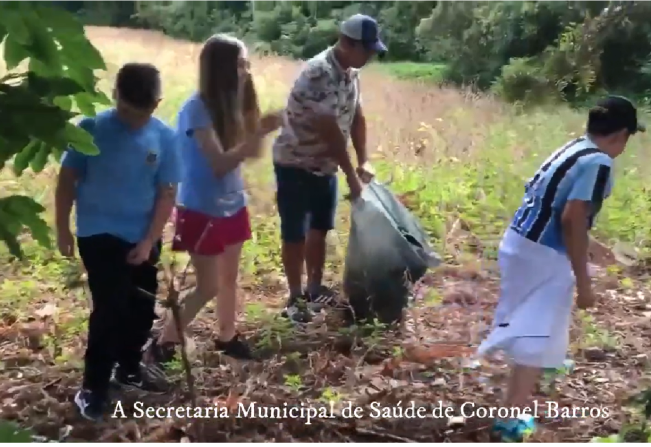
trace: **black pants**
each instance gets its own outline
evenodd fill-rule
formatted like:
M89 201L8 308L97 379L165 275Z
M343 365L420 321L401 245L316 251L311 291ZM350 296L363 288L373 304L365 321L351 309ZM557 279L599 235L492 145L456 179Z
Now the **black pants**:
M157 276L161 247L161 241L154 247L149 261L137 266L130 265L126 261L128 253L135 245L107 233L78 239L79 252L87 272L90 291L92 295L93 307L89 323L88 341L85 358L84 388L103 395L107 395L113 367L117 363L129 373L138 371L142 355L141 349L147 341L154 321L157 317L155 313L155 298L139 292L138 287L155 296L158 288Z

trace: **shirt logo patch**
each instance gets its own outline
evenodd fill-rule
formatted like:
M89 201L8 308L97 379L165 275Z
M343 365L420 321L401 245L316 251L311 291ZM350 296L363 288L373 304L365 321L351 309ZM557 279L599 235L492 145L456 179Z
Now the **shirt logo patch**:
M155 152L151 151L149 151L146 158L146 163L150 165L152 165L156 163L157 159L157 155Z

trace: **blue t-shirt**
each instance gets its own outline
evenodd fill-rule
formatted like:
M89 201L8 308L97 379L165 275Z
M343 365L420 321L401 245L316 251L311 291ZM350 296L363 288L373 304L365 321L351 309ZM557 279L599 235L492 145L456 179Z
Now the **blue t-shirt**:
M566 203L571 200L578 200L590 202L591 208L586 227L591 228L604 200L610 195L613 183L612 170L612 158L599 150L586 135L570 142L555 152L548 158L525 186L525 193L522 204L515 214L510 226L514 231L533 241L552 248L562 253L566 253L561 223L561 217Z
M195 130L203 128L212 127L212 120L202 100L197 94L193 94L184 104L178 114L177 127L177 133L181 148L181 154L183 170L182 180L177 197L177 203L181 206L194 211L200 212L212 217L228 217L234 215L246 205L247 199L244 190L244 184L239 166L222 177L217 178L207 159L203 154L194 135Z
M85 118L78 124L92 135L100 153L91 157L71 149L65 152L62 158L61 165L78 171L79 179L76 185L76 225L78 238L101 234L110 234L135 244L145 237L151 223L159 186L165 184L177 184L181 179L179 152L176 136L173 129L154 117L142 128L134 131L119 119L114 108L99 114L94 118Z

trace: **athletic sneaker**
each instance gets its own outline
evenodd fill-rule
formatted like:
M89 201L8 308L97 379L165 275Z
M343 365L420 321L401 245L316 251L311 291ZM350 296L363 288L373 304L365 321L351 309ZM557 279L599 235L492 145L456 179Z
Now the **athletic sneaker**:
M91 421L97 421L101 419L107 407L107 399L97 393L94 393L85 389L81 389L75 394L74 401L82 417Z
M322 285L319 289L317 293L311 293L309 290L305 292L308 299L308 307L313 311L318 312L322 309L326 307L333 306L336 302L336 296L335 292L331 289L327 287Z
M530 414L517 419L503 420L496 420L493 425L491 432L492 437L498 438L502 442L524 442L530 435L534 433L536 428L534 419Z
M125 389L134 389L156 394L161 394L167 392L170 386L162 370L155 368L149 368L141 364L135 373L128 373L118 365L115 370L112 379L114 383Z
M282 317L288 318L297 323L308 323L312 321L314 314L309 305L309 297L306 295L299 297L290 297L285 308L282 313Z
M217 350L223 352L224 354L237 359L246 360L250 360L254 359L254 357L249 346L245 341L241 340L240 335L236 334L230 341L225 342L218 339L215 343Z

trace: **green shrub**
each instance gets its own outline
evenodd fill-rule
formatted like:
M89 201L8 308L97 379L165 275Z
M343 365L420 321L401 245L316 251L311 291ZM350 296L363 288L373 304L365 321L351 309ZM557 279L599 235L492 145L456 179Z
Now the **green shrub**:
M558 91L543 74L542 67L538 64L534 58L515 58L510 60L509 64L502 67L501 74L496 80L491 88L492 92L501 98L509 102L519 102L526 105L540 105L561 100L561 96Z

